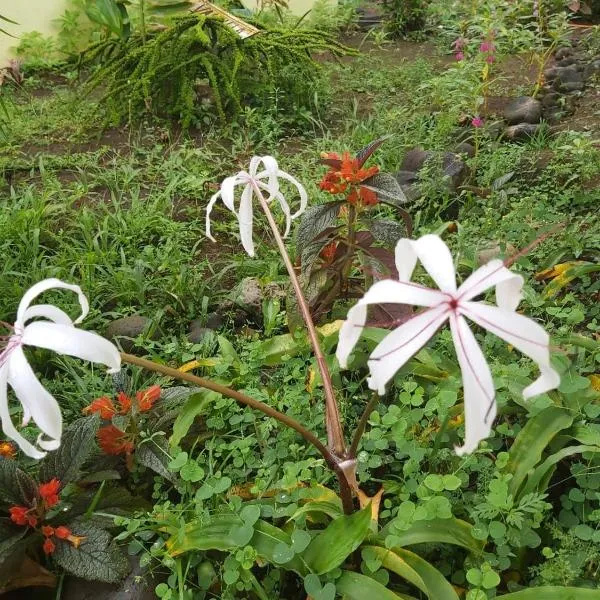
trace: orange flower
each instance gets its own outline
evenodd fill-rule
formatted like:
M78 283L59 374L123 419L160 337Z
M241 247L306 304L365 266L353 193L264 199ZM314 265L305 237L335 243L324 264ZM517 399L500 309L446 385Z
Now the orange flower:
M10 519L17 525L35 527L37 524L37 518L30 514L30 508L22 506L14 506L9 508Z
M327 263L331 263L333 259L337 250L337 242L331 242L322 249L320 253L321 258Z
M44 536L48 538L48 537L52 537L55 533L55 529L52 527L47 525L43 525L41 529Z
M85 414L98 413L102 419L110 420L116 413L117 415L117 410L112 401L109 397L104 396L94 400L90 405L83 409L83 413Z
M138 407L141 412L145 412L151 409L154 404L160 397L161 393L161 389L159 385L154 385L147 389L136 393L136 398Z
M350 204L356 204L359 202L365 206L372 206L376 204L378 200L377 195L375 192L365 187L361 187L357 190L353 190L350 194L347 199Z
M71 530L68 528L64 526L59 526L54 530L54 534L57 538L62 539L68 539L71 535Z
M38 492L40 496L44 501L47 507L49 508L55 505L59 502L59 497L58 493L60 489L61 484L59 480L54 477L50 482L39 485Z
M104 452L110 455L129 454L133 452L134 446L129 436L124 432L113 425L111 425L100 428L97 434L98 443Z
M51 554L55 551L56 547L56 546L53 541L49 538L47 538L44 542L43 546L43 550L46 555L50 555Z
M0 457L8 459L14 459L16 455L16 448L11 442L5 441L0 443Z

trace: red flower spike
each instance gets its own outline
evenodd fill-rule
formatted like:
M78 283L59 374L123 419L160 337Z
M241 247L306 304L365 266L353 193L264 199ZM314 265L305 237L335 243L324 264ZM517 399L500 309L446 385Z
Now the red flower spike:
M97 434L98 442L104 453L111 455L130 454L134 450L134 445L125 432L112 425L100 428Z
M118 412L112 401L109 397L106 396L95 399L90 405L83 409L83 413L85 414L98 413L102 419L109 420Z
M46 555L50 555L51 554L55 551L56 547L56 546L53 541L49 538L47 538L44 542L43 546L43 550Z
M123 392L119 392L117 395L117 400L120 407L119 414L123 415L131 411L132 403L132 399L127 395Z
M138 408L140 412L145 412L150 410L155 403L160 397L161 393L161 389L159 385L154 385L147 389L136 393L136 397Z
M331 242L322 249L320 253L321 258L327 263L331 263L334 257L337 250L337 242Z
M53 478L50 482L40 485L38 489L38 493L45 503L48 508L55 506L59 501L59 496L58 494L61 486L61 482L57 479Z
M43 525L41 529L43 534L46 538L51 537L56 534L55 533L55 529L52 527L47 525Z
M54 534L57 538L62 539L68 539L71 535L71 530L68 528L64 526L59 526L54 530Z

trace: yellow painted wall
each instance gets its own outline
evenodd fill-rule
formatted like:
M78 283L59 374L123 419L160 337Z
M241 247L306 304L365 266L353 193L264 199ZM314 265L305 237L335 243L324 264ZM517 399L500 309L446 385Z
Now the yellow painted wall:
M62 15L67 5L67 0L0 0L0 14L20 24L16 26L0 21L0 28L4 29L14 35L18 35L24 32L38 31L46 35L57 33L57 26L53 21ZM19 44L18 40L0 33L0 66L4 64L11 55L10 48Z

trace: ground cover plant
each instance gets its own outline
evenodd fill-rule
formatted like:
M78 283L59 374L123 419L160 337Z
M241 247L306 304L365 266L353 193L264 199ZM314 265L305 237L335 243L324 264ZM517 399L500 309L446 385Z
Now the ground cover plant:
M561 2L419 2L419 42L344 33L339 44L361 50L343 58L315 53L321 82L311 102L296 105L294 89L267 88L226 123L212 104L189 102L189 118L163 98L160 111L121 92L122 126L107 127L113 110L100 93L86 94L88 72L67 61L49 72L23 55L22 80L4 89L10 103L2 153L0 318L6 326L0 362L0 405L4 434L0 441L0 590L35 584L40 597L82 596L86 580L110 583L124 594L138 575L158 598L462 599L599 598L600 530L599 226L596 212L599 196L598 29L568 28ZM125 38L158 36L130 5L131 29ZM19 305L29 287L50 279L44 295ZM104 28L95 39L115 45L120 35ZM259 15L255 24L276 22L279 9ZM513 122L514 98L528 109ZM61 281L81 287L52 290ZM75 320L80 302L86 320Z

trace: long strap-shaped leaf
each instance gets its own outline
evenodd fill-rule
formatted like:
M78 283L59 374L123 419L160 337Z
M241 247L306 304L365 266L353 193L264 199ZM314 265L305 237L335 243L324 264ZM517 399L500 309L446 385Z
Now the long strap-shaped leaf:
M600 600L600 590L596 589L589 589L573 587L546 586L544 587L535 587L520 591L504 595L498 596L498 600Z
M206 15L222 17L225 22L240 38L244 39L261 32L259 29L247 23L241 19L221 8L205 0L201 0L192 7L191 11Z
M393 592L375 580L365 575L358 573L349 571L345 571L342 575L336 582L336 590L346 600L393 600L408 599L412 597L399 595Z

